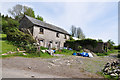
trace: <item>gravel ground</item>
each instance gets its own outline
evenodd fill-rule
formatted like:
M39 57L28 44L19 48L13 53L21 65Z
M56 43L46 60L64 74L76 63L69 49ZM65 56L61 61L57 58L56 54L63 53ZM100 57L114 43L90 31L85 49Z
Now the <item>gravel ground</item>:
M2 72L3 78L28 78L32 77L39 78L99 78L103 77L97 74L96 73L100 71L107 62L111 62L115 60L117 60L116 54L112 54L109 56L99 57L97 56L93 58L84 57L78 56L68 56L56 58L45 59L39 58L30 58L18 57L4 58L2 61Z

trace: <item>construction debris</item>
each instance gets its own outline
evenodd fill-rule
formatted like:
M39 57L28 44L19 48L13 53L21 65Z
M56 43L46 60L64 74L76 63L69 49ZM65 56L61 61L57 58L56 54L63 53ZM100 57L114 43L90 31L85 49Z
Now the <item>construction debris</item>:
M13 54L17 52L15 52L10 51L8 52L1 55L4 55Z
M27 56L26 55L28 54L23 53L23 55Z

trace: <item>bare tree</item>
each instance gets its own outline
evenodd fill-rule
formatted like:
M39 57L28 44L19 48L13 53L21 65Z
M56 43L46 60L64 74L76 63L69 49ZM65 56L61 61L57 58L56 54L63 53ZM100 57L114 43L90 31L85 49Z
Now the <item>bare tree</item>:
M15 19L17 15L18 16L20 17L24 12L22 5L17 4L17 5L13 7L13 8L8 10L8 11Z
M81 28L79 26L77 29L76 36L77 38L84 39L85 37L85 36Z
M76 28L73 24L71 27L71 33L72 37L75 37L76 33Z
M35 16L33 9L27 6L23 6L23 5L18 4L16 5L11 9L8 10L8 11L14 18L18 20L22 18L24 16L22 15L27 15L32 17L36 17Z

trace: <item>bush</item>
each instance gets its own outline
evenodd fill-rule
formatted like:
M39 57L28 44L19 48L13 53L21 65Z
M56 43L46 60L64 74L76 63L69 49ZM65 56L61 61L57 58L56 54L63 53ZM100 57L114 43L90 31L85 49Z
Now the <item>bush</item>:
M98 42L103 42L103 40L102 39L98 39Z
M7 40L15 42L17 42L17 44L20 44L22 41L25 45L29 44L33 44L32 43L36 42L33 38L33 37L28 34L26 34L20 31L16 28L11 28L7 33Z
M71 37L73 36L70 36L70 40L75 40Z
M118 55L118 58L120 58L120 52Z
M7 40L13 42L16 46L21 47L29 53L33 53L37 51L35 46L32 44L36 42L31 35L27 34L26 34L22 32L18 29L19 23L19 22L11 18L7 17L4 17L3 15L2 20L2 28L3 32L7 34Z
M70 46L73 50L74 48L76 44L76 43L83 47L89 45L91 45L93 48L96 47L98 42L96 41L98 40L90 39L84 39L80 40L70 40L66 41L65 45L68 44L69 44L69 48Z
M42 50L49 49L42 46L39 48Z
M13 19L4 19L3 17L2 22L2 31L5 33L7 33L8 30L12 28L18 28L19 24L19 22Z
M81 51L82 47L82 46L78 46L78 47Z
M120 50L120 45L118 45L118 49Z
M108 49L113 50L114 49L114 45L115 43L113 41L109 40L107 42L109 45Z
M20 31L16 28L11 28L7 33L7 40L14 42L16 46L21 47L25 50L27 51L25 52L32 53L36 53L37 52L37 48L32 44L36 42L33 38L33 37L28 34L26 34Z
M33 37L28 34L25 34L22 38L22 42L28 43L29 45L29 43L32 44L36 42L33 38Z
M37 46L35 46L31 44L27 44L25 47L26 52L29 53L37 53Z

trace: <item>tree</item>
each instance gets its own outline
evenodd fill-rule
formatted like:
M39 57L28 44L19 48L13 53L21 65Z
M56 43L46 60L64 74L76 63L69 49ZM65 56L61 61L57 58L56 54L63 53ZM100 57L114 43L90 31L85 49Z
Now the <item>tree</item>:
M71 33L72 37L75 37L76 33L76 28L73 24L71 27Z
M16 5L11 9L8 10L8 11L16 20L20 20L24 15L27 15L35 18L35 15L33 9L27 6L23 6L23 5L18 4Z
M113 41L109 40L107 42L109 45L108 49L109 48L111 51L114 47L114 43L115 44Z
M27 15L32 17L35 18L35 15L33 9L29 7L25 6L24 7L24 15Z
M118 45L118 49L120 50L120 45Z
M98 42L103 42L103 40L102 39L98 39Z
M85 35L84 35L82 30L79 26L77 29L76 36L77 38L84 39L85 37Z
M37 19L41 21L43 21L43 17L39 16L38 14L36 18Z
M6 16L2 18L2 31L5 33L12 28L18 28L19 24L19 22L18 21L11 18L12 17L6 17Z
M73 36L70 36L70 40L75 40L71 37Z

